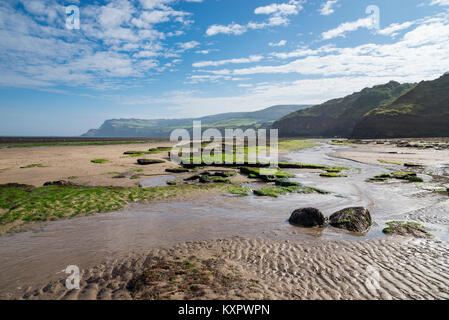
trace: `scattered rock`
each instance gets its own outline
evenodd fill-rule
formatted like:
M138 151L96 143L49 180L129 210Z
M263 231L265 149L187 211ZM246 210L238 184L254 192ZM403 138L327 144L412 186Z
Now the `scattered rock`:
M184 181L193 181L198 180L202 177L199 175L195 175L184 179Z
M208 183L212 182L212 179L208 176L210 175L201 175L199 181L202 183Z
M324 216L321 211L315 208L301 208L303 209L298 209L293 212L289 220L290 224L296 225L298 226L311 228L312 227L317 227L325 225L326 220Z
M215 171L213 175L217 177L221 177L226 178L231 177L236 175L237 173L236 171L228 170L224 170L222 171Z
M283 187L301 187L302 185L301 183L285 180L279 179L275 181L275 185Z
M137 162L140 165L148 165L155 164L164 163L165 161L161 159L138 159Z
M422 166L418 164L404 163L404 166L407 167L422 167Z
M363 233L368 231L372 224L371 216L369 212L366 208L362 207L353 207L351 208L346 208L335 213L330 216L329 221L330 225L337 228L359 233Z
M386 234L393 235L410 236L418 238L434 238L421 224L415 222L397 221L387 222L388 227L382 231Z
M190 172L190 170L185 168L169 168L165 170L166 172L173 173L185 173Z
M42 185L45 186L72 186L77 185L69 181L64 180L60 180L58 181L54 181L46 182Z

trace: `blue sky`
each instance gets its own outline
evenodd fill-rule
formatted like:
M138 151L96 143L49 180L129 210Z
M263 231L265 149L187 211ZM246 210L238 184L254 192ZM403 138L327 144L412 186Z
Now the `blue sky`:
M0 135L79 135L111 118L169 118L194 117L232 111L254 111L277 104L312 104L343 96L366 87L394 80L401 82L412 82L434 79L449 70L449 0L278 0L114 0L104 1L70 0L1 0L0 6ZM80 8L80 30L66 28L66 8L70 4Z

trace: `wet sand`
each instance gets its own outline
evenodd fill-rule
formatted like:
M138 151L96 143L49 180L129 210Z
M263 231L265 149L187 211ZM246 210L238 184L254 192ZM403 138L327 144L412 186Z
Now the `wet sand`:
M370 144L366 145L358 145L340 150L331 155L339 158L346 159L368 164L383 164L379 160L394 162L399 162L424 166L436 167L444 165L449 166L449 150L418 149L414 148L401 148L388 144L385 145Z
M316 148L285 154L286 160L350 167L347 178L325 179L313 170L290 170L298 176L293 180L330 191L329 195L287 195L276 199L251 197L237 198L214 194L192 200L133 206L124 211L43 224L32 231L0 237L0 296L4 298L49 299L333 299L449 299L448 247L449 221L449 196L420 189L415 184L396 181L381 183L365 183L366 178L402 167L376 162L392 152L410 152L408 149L373 145L349 147L323 145ZM317 229L304 229L291 226L286 221L293 210L300 207L315 206L328 215L341 208L359 205L369 207L375 223L369 233L363 236L349 234L333 228ZM422 222L437 238L433 240L416 240L384 236L381 231L387 221L404 219ZM188 261L211 274L212 280L192 280L191 273L174 281L160 265L175 265ZM421 175L429 182L434 181L433 173L438 172L448 183L444 160L426 155L433 154L433 150L425 150L420 158L429 157L429 166ZM82 268L81 289L69 291L63 286L67 276L62 270L72 263ZM144 278L145 285L135 285ZM159 275L156 280L153 275L156 269Z
M319 244L300 243L296 241L282 241L239 238L181 243L170 247L151 250L145 255L130 257L126 259L110 259L101 264L83 271L79 290L66 291L63 280L52 282L36 289L27 289L23 299L224 299L343 299L347 300L374 299L449 299L449 249L447 245L434 241L394 239L349 242L341 241L325 241ZM191 286L197 282L186 279L166 279L161 272L156 279L152 278L148 285L133 287L133 283L144 275L160 260L172 265L177 261L200 267L206 262L215 262L211 275L215 280L225 277L226 281L211 281L198 286L194 293L184 286L175 286L180 282Z

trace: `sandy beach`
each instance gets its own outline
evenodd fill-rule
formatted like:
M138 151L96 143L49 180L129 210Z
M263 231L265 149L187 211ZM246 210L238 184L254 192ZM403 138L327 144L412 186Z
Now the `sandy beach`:
M168 161L164 163L147 166L139 166L136 160L142 158L163 159L168 157L167 152L137 157L131 157L123 154L128 151L147 151L151 148L168 146L172 144L168 143L137 144L86 146L64 146L17 148L3 148L0 152L0 184L14 182L39 186L48 181L67 180L70 176L72 182L83 185L94 186L136 186L136 181L125 179L118 179L114 178L117 174L131 172L138 169L143 169L142 175L152 176L165 174L165 168L178 167ZM106 159L110 162L100 164L92 163L93 159ZM20 168L34 163L41 164L43 167Z
M330 191L330 195L286 195L276 199L251 197L231 198L218 193L189 196L152 205L142 205L114 213L38 224L29 231L0 237L0 272L0 297L4 299L306 299L449 299L449 244L444 236L449 229L448 194L436 193L400 181L381 184L365 183L366 178L390 170L398 170L400 162L420 165L427 184L432 183L434 173L439 183L448 183L446 167L449 152L445 150L421 150L374 144L333 147L319 140L319 147L286 154L287 158L309 162L351 166L348 178L329 180L319 177L317 170L291 170L299 181ZM136 180L111 178L106 173L112 171L124 172L136 167L134 158L121 156L127 150L146 150L150 146L136 145L114 146L55 147L4 149L0 153L0 168L8 168L0 173L0 183L18 182L38 186L45 182L77 175L76 183L90 185L133 186ZM332 228L310 230L291 226L286 221L293 209L310 205L318 207L327 215L339 208L352 205L364 205L371 211L375 223L369 233L361 236L349 234ZM436 237L432 239L419 239L384 235L381 231L387 220L406 219L423 222ZM67 275L63 270L69 264L80 264L81 274L80 290L67 290L65 286ZM165 169L174 165L168 162L145 167L142 179L166 175ZM28 163L42 163L48 167L19 169ZM106 165L89 163L94 158L111 159ZM396 194L396 202L389 199L388 192ZM166 154L151 156L163 159ZM86 242L92 243L92 248L86 248Z

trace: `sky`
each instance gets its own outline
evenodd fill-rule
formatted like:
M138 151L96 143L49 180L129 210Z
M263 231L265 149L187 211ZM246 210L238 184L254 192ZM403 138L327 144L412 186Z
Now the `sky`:
M115 118L161 119L195 117L226 112L259 110L276 104L316 104L392 80L403 82L415 82L437 78L449 70L449 0L148 0L0 0L0 136L76 136L101 125L104 120ZM76 8L66 13L67 7L72 5Z

